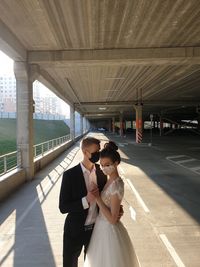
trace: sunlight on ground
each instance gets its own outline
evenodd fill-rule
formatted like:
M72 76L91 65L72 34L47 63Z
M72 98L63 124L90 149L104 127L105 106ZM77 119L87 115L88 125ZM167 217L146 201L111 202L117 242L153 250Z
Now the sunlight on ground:
M3 264L7 264L4 261L5 258L7 262L8 261L13 261L14 257L14 252L15 238L16 220L16 210L15 210L10 214L9 215L1 226L0 231L0 232L4 234L1 234L0 245L0 266L6 266ZM11 226L12 224L12 228Z

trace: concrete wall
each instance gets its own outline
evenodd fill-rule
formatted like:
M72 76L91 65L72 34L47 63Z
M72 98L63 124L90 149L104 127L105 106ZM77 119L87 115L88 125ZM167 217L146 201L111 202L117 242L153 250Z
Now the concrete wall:
M26 182L25 171L21 169L17 169L17 170L12 171L8 173L1 177L0 184L0 201L1 201L7 197L19 187L24 183Z

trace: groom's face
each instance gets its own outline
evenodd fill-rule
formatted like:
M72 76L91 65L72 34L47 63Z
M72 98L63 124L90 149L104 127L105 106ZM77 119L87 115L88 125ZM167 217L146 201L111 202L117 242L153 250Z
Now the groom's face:
M85 148L83 151L84 156L85 156L89 159L91 159L92 155L94 155L94 154L99 152L100 150L100 145L94 144L92 144L86 147Z

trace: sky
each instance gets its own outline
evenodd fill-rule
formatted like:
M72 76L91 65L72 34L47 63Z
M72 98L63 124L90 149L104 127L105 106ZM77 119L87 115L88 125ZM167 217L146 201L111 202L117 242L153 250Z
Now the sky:
M14 76L13 65L14 65L14 61L5 54L0 50L0 76L5 75ZM41 95L42 96L50 96L54 95L47 87L40 83L39 84L38 89L42 92ZM65 116L69 117L69 113L70 113L69 109L69 105L64 102L64 101L60 99L60 103L62 112L62 115L67 115Z
M14 75L13 70L13 62L14 64L13 60L6 55L1 51L0 52L0 75Z

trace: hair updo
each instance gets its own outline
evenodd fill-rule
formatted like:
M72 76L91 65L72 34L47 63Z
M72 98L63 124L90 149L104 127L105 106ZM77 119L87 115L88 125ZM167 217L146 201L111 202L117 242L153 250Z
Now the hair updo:
M119 163L121 162L121 158L120 155L117 150L118 150L118 146L112 141L110 141L106 143L105 144L103 149L100 153L100 158L107 158L111 159L111 160L113 163L117 161Z

